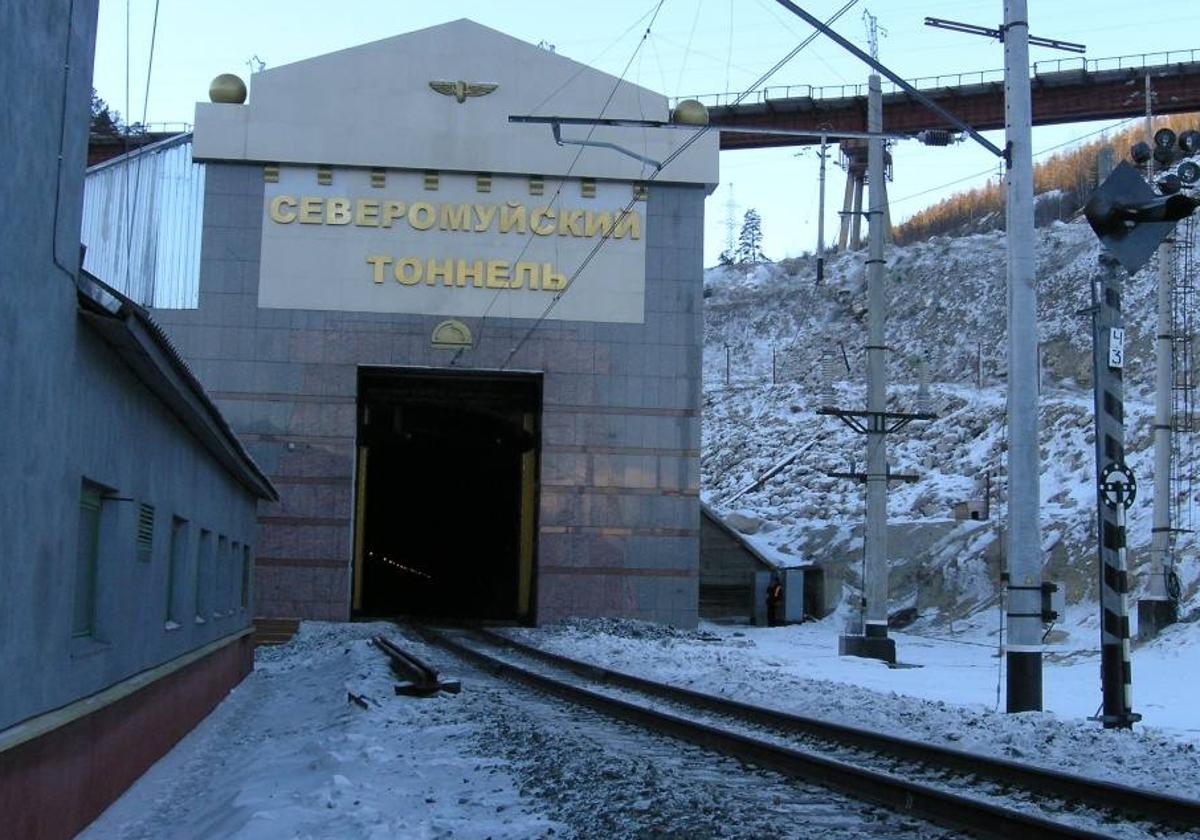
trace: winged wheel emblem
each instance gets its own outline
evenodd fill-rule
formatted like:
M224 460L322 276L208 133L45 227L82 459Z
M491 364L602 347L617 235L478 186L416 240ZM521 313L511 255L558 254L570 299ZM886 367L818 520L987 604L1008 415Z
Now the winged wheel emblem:
M447 96L453 96L460 103L465 102L466 98L484 96L494 91L499 85L476 83L461 81L429 81L429 86L432 90Z

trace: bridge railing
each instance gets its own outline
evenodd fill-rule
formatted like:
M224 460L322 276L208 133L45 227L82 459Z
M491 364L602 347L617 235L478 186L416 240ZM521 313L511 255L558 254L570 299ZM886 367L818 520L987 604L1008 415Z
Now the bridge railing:
M1100 58L1088 58L1081 56L1035 62L1031 69L1034 76L1071 71L1082 71L1090 73L1122 69L1149 69L1200 61L1200 49L1189 49ZM867 92L866 84L845 84L841 85L790 85L768 86L754 91L740 100L742 104L761 104L770 100L791 99L817 99L824 100L865 97ZM907 80L910 85L920 90L938 90L948 88L1003 83L1003 69L994 69L923 77ZM732 106L743 94L730 92L673 97L672 105L683 99L696 99L709 107ZM901 87L885 79L882 87L885 94L901 92Z

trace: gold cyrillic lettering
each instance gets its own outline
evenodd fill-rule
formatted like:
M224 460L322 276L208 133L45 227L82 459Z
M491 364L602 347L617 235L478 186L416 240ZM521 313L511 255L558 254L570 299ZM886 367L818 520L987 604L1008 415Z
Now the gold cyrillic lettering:
M441 213L439 226L441 230L469 230L471 226L471 215L472 209L471 205L465 204L454 205L444 204L440 208Z
M558 216L558 234L561 236L569 235L579 237L584 236L584 229L583 224L584 212L581 210L570 210L560 209Z
M378 200L366 199L359 199L356 203L355 225L360 226L379 226L380 222L379 214L380 208L380 203Z
M465 260L459 259L457 262L457 269L456 284L459 288L465 286L466 279L470 276L473 287L482 288L484 283L484 264L482 260L477 260L470 264Z
M554 272L554 265L550 263L542 263L541 289L555 291L565 288L566 284L566 276Z
M381 226L390 228L394 220L404 218L406 214L406 206L404 202L395 200L389 200L382 203L382 217Z
M284 224L290 223L295 221L297 217L295 211L297 204L297 200L293 197L284 195L282 196L277 196L271 200L269 207L269 215L274 222Z
M526 208L519 203L510 201L500 208L500 233L507 233L514 230L518 233L523 234L527 232Z
M383 255L367 255L366 262L373 266L373 282L378 285L384 284L384 268L393 261L391 258Z
M641 235L640 228L640 217L638 213L631 211L625 210L617 217L613 238L621 238L628 234L630 238L635 240L640 239Z
M399 260L395 263L394 270L395 279L402 284L407 286L411 286L419 283L422 277L423 269L422 264L417 258L407 257Z
M487 268L486 287L496 289L505 289L510 288L509 280L510 274L510 265L507 261L497 260L492 260L487 262Z
M347 198L332 198L327 200L326 205L326 223L332 225L345 225L350 223L353 218L351 201Z
M485 205L475 204L474 208L476 219L475 228L476 232L483 232L488 230L491 226L497 214L497 205Z
M411 205L408 212L408 221L411 227L418 230L429 230L437 221L435 209L430 203L424 202L418 202Z
M316 197L302 197L300 201L300 207L298 221L303 224L321 224L323 215L322 213L323 199Z
M530 227L533 232L538 235L545 236L551 235L555 233L556 227L554 220L554 212L548 207L540 207L534 209L530 217Z
M535 263L522 261L516 263L513 274L513 278L510 284L510 288L520 288L526 284L526 276L528 279L528 287L532 290L538 289L539 285L539 266Z
M585 232L587 237L593 237L598 233L604 236L608 235L612 228L612 214L607 211L596 213L590 210L586 212Z
M444 286L454 286L454 261L451 259L446 259L440 263L435 259L428 259L426 271L426 284L431 286L435 284L437 277L441 277Z

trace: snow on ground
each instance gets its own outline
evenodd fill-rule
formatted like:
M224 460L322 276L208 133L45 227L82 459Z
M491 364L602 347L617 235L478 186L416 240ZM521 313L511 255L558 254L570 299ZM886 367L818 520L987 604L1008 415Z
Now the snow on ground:
M676 837L701 838L821 837L825 840L929 840L953 837L954 833L668 739L510 684L456 662L408 637L392 624L329 624L306 621L291 644L259 650L256 670L200 725L82 834L84 840L338 838L574 838ZM386 660L367 640L381 632L464 684L462 694L420 698L396 697ZM347 702L347 691L369 698L366 710Z
M940 638L895 633L900 662L911 667L891 669L879 661L837 656L837 618L780 628L703 624L699 631L684 631L643 623L608 619L574 620L543 628L510 630L516 638L592 663L817 718L832 720L946 745L1200 799L1200 710L1194 682L1180 676L1200 673L1200 626L1179 625L1133 655L1134 708L1146 718L1133 732L1106 729L1086 720L1099 706L1099 660L1095 653L1049 654L1044 668L1044 713L1003 714L1003 696L997 704L1000 659L986 625L995 614L979 617L979 625L961 624Z
M524 838L554 835L556 824L528 807L504 761L471 749L489 720L479 711L486 698L471 693L424 702L397 702L387 661L368 641L372 635L396 630L392 625L305 623L290 645L259 650L256 670L206 719L80 836L93 840L233 838L392 838L403 837ZM370 698L366 711L348 702L347 691Z

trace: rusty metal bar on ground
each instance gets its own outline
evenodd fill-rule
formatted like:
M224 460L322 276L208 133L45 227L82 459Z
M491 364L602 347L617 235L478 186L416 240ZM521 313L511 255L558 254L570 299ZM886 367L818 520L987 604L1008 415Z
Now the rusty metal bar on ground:
M373 639L374 644L390 658L393 671L406 682L396 684L395 690L398 695L417 696L431 696L441 691L457 693L461 690L461 683L457 680L440 680L436 670L413 655L403 650L381 634Z

